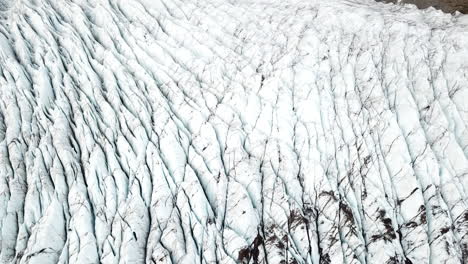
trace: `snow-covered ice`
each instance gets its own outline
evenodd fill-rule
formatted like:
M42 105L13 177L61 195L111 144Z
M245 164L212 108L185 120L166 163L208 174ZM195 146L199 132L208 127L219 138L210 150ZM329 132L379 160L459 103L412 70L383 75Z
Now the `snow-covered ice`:
M0 263L433 263L468 263L468 16L432 10L361 0L0 0Z

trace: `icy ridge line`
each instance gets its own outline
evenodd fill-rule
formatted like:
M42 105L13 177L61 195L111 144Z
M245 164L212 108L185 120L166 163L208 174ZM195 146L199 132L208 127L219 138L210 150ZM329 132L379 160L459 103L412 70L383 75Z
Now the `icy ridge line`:
M210 0L0 0L0 263L333 263L468 263L468 16L380 3L369 0L240 0L232 1Z

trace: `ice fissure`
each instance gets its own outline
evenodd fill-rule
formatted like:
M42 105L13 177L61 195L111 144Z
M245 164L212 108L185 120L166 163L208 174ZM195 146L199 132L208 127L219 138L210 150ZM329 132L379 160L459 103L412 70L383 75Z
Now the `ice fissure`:
M40 0L0 1L0 263L424 263L467 263L468 255L468 16L362 0L225 1L221 0L97 0Z

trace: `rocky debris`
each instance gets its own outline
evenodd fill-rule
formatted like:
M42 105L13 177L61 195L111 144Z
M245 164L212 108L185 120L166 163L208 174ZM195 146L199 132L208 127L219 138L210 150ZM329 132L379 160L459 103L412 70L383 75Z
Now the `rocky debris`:
M468 14L468 0L376 0L378 1L382 1L391 3L412 4L416 5L419 8L424 9L429 7L433 7L437 9L441 10L445 12L452 13L457 11L464 14Z

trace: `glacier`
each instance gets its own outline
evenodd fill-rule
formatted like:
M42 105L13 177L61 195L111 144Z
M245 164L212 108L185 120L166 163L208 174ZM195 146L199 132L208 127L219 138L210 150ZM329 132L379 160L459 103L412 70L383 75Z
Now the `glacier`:
M419 10L415 6L386 4L369 0L99 0L0 0L0 263L264 263L269 264L328 263L468 263L468 15L443 13L434 9Z

